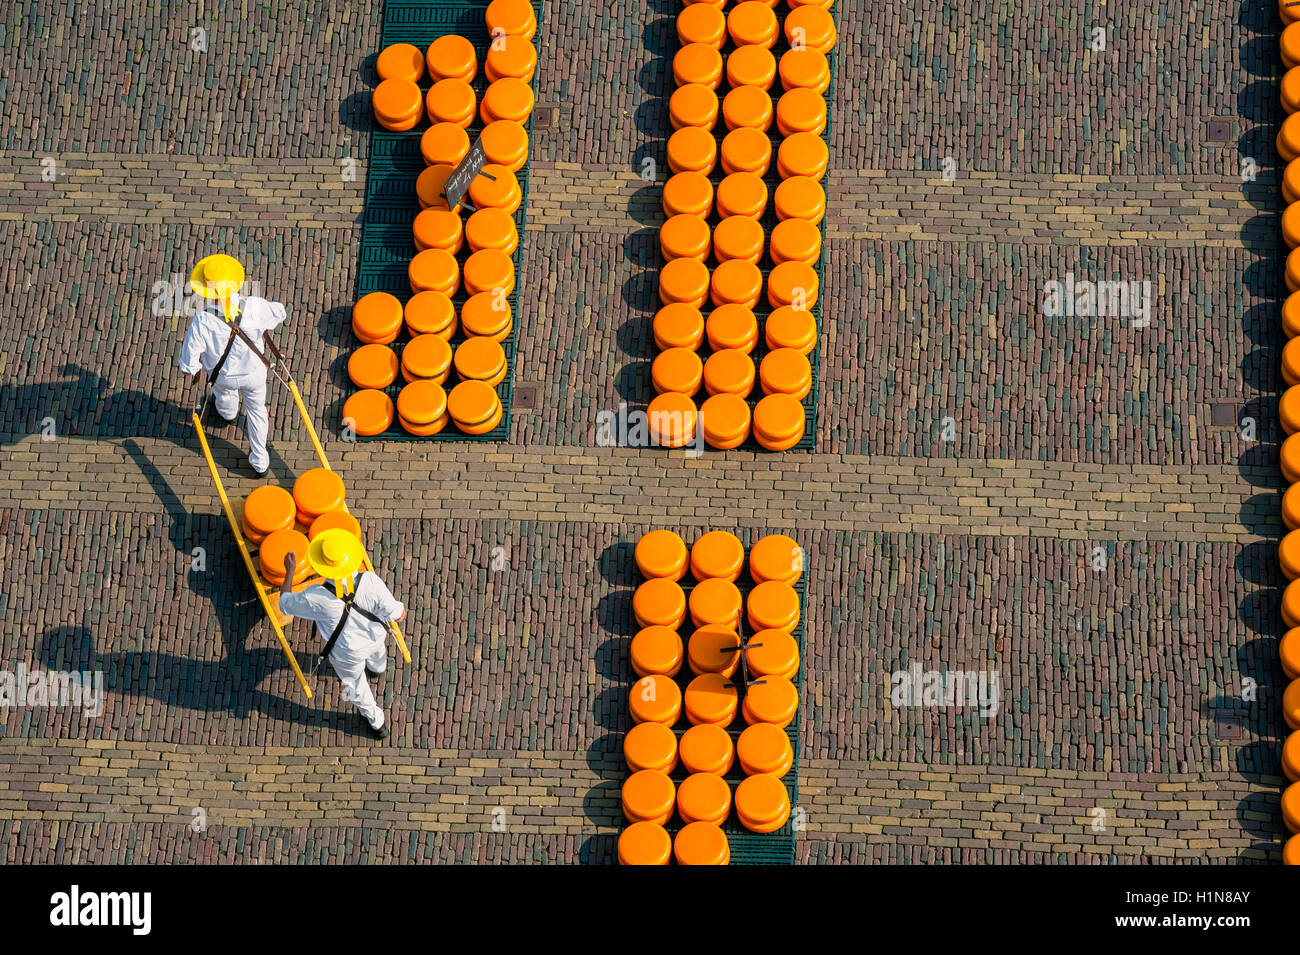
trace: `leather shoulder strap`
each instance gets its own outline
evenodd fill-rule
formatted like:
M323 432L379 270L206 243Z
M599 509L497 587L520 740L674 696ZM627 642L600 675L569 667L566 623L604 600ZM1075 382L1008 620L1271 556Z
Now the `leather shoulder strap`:
M231 327L230 334L224 349L220 357L214 366L209 376L209 382L215 384L232 350L234 344L239 335L239 328L237 322L231 322Z
M344 629L350 612L353 608L354 593L350 593L339 600L344 606L339 621L321 653L322 660L328 658ZM355 608L360 612L365 613L359 608Z

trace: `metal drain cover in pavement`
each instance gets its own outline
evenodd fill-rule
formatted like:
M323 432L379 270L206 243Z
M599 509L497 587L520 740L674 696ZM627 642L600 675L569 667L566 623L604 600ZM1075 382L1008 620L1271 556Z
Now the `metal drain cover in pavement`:
M515 409L523 411L536 409L538 401L537 385L522 385L516 384L514 390L514 399L513 404Z
M1237 424L1238 408L1237 404L1232 402L1213 402L1210 407L1210 423L1212 427L1233 427Z
M1217 143L1225 143L1231 139L1231 124L1229 120L1223 119L1213 119L1206 122L1206 137L1207 141Z
M1246 713L1230 709L1220 709L1215 711L1214 722L1214 736L1216 740L1225 741L1237 741L1245 738L1244 722L1246 718Z

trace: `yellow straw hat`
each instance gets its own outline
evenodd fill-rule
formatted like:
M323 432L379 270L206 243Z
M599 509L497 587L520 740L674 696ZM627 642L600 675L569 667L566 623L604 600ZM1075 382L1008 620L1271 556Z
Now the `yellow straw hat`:
M362 567L364 551L360 539L345 529L337 528L324 531L311 540L308 551L308 560L315 572L325 579L344 582L341 591L346 591L351 583L353 574Z
M232 318L230 299L243 285L245 280L245 270L241 263L231 256L223 254L214 254L201 259L193 269L190 276L190 285L194 293L206 299L220 301L228 321Z

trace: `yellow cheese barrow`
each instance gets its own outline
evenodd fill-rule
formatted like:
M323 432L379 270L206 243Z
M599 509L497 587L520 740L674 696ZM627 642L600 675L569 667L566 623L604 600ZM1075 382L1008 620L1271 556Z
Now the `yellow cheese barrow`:
M192 415L192 421L224 511L246 568L282 649L307 698L312 698L313 692L285 636L284 627L292 618L282 613L279 608L279 587L266 581L259 571L259 565L253 558L239 521L234 512L220 477L198 411ZM274 368L275 375L289 390L323 469L332 470L301 397L299 389L285 367L283 376ZM410 664L411 656L400 627L394 621L391 628L404 661ZM367 553L363 560L365 569L373 573L374 567ZM316 576L305 581L308 585L322 581Z

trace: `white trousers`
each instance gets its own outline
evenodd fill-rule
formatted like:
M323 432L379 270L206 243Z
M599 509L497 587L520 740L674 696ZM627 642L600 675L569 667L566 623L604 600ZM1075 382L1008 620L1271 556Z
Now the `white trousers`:
M219 414L228 421L233 421L237 416L242 397L246 418L246 429L250 446L249 463L258 472L266 471L269 466L269 456L267 448L269 421L266 403L267 382L264 369L262 375L245 375L229 379L223 374L213 387L214 404Z
M381 673L386 669L387 661L386 641L377 641L368 655L359 654L347 647L340 641L330 653L330 662L344 688L343 695L345 700L352 702L375 730L382 728L386 719L383 710L376 702L366 675L367 666L375 673Z

